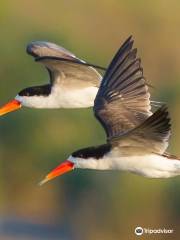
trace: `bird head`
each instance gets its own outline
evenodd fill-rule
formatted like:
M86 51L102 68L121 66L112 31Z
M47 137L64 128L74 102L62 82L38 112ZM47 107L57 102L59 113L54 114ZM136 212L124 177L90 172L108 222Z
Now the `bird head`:
M19 109L23 106L27 107L42 108L46 107L47 106L47 102L45 100L47 96L51 93L51 86L52 85L48 84L47 85L31 87L26 88L20 91L13 100L10 101L0 108L0 116L1 116L7 113L18 110Z
M87 157L83 154L84 149L83 149L72 153L67 159L67 160L63 162L55 168L49 173L45 176L45 177L39 184L40 186L49 181L53 179L70 171L74 169L75 168L79 167L79 163Z
M59 165L48 174L40 183L40 185L42 185L48 181L65 173L74 169L75 168L91 168L95 167L96 163L95 163L98 159L102 158L105 154L109 152L111 148L111 145L109 144L106 144L102 145L94 147L90 147L81 149L74 152L67 158L67 160Z

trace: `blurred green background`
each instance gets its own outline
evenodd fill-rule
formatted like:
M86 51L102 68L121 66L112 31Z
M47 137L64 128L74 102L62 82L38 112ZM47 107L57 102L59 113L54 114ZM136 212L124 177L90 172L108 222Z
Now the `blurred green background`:
M102 172L86 170L76 170L58 178L42 187L36 185L47 173L76 149L105 142L105 135L100 125L94 117L91 109L71 110L39 110L24 108L23 109L0 118L0 239L7 240L40 240L44 239L91 240L98 239L108 240L115 239L131 240L137 238L134 233L134 227L139 226L150 228L167 228L174 229L174 234L170 235L167 239L180 239L180 177L169 179L148 179L128 173L112 172ZM153 99L167 101L172 119L172 137L169 149L172 153L180 156L179 144L180 140L180 111L179 107L180 93L180 6L179 0L169 1L138 1L128 0L124 1L116 0L84 1L66 0L58 1L36 0L26 1L22 0L6 1L1 0L0 7L0 104L2 105L13 98L20 90L26 87L45 83L48 78L47 73L41 65L34 62L32 58L25 53L26 44L34 40L45 40L54 42L68 49L84 60L103 66L107 66L114 54L126 38L132 34L144 67L144 73L149 83L155 86L151 91ZM160 235L144 236L140 239L164 239L168 236Z

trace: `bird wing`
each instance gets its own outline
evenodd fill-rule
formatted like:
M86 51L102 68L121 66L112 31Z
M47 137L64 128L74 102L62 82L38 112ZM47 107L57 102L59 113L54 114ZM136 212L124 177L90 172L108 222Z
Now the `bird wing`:
M50 42L42 41L34 41L28 44L26 49L27 53L36 58L37 57L51 56L62 57L69 59L76 59L76 56L72 53L66 49L60 46Z
M121 134L137 126L141 123L147 118L151 115L150 94L145 80L143 74L143 70L141 66L141 62L139 58L137 58L137 49L133 49L133 42L132 37L129 37L120 48L111 62L102 80L99 90L95 99L94 108L94 113L96 117L100 122L104 128L106 132L108 138L111 138L112 136Z
M53 43L37 41L35 42L31 42L27 47L27 53L35 57L35 61L42 63L46 67L48 71L50 76L50 80L52 84L61 84L69 86L76 87L81 88L79 87L95 86L99 86L101 78L101 75L94 68L106 69L99 66L84 62L84 61L78 58L73 54L69 51Z
M169 140L171 127L169 114L166 106L165 105L160 108L152 115L148 118L141 124L137 127L123 135L119 136L115 136L110 140L111 144L115 147L116 146L120 147L121 151L122 154L126 154L125 153L130 155L131 151L132 151L133 156L135 153L140 153L142 154L146 152L151 152L159 154L164 154L164 153L168 146L168 142Z

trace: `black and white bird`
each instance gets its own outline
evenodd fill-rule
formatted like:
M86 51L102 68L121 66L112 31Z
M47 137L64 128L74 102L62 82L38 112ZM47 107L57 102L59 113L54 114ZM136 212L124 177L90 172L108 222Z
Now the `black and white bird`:
M68 157L66 161L62 163L48 174L43 181L40 182L40 185L58 176L75 168L103 170L118 170L127 171L151 178L166 178L180 175L180 160L176 157L165 152L167 148L170 135L170 119L166 106L161 106L153 115L151 111L150 100L150 95L145 81L143 75L140 59L134 57L136 54L136 50L131 48L132 41L130 37L122 46L117 53L110 64L104 76L94 102L94 115L99 120L105 131L107 136L106 143L99 146L88 147L74 152Z
M15 98L15 99L9 102L0 108L0 115L3 115L7 113L18 109L23 106L33 108L85 108L93 106L95 96L96 96L102 77L96 70L95 68L98 68L102 70L106 69L96 65L89 64L78 58L73 54L67 50L53 43L40 41L36 41L30 43L27 47L27 53L31 55L36 59L34 60L41 63L45 66L49 73L50 79L50 83L45 85L39 86L29 87L19 92Z

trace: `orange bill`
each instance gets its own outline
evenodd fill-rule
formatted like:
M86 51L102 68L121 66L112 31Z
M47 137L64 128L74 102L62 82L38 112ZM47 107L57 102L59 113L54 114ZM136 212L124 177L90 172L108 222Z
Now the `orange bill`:
M61 175L74 169L74 163L70 162L71 161L66 160L50 172L39 184L40 186L56 177Z
M20 101L14 99L14 100L11 101L6 104L2 107L0 109L0 116L1 116L9 112L15 111L16 110L20 108L21 108L21 102L18 102Z

